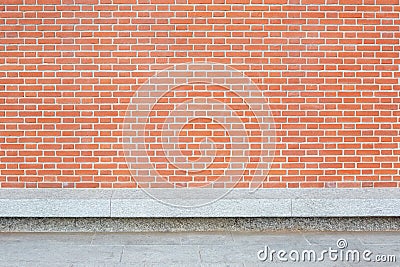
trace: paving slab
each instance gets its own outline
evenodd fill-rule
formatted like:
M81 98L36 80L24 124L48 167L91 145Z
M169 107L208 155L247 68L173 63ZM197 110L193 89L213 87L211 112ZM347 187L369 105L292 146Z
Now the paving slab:
M399 266L400 256L400 232L253 232L185 232L163 233L158 232L140 233L0 233L0 266L242 266L335 266L339 267L354 266ZM371 251L371 261L355 261L355 258L331 260L325 255L324 261L317 261L322 251L330 248L344 253L357 251L361 253L367 250ZM315 252L317 257L308 259L306 254L303 261L300 257L297 261L289 260L288 255L285 261L278 260L276 253L281 250L286 251L287 255L291 253L308 253ZM275 255L262 259L265 251L270 252L275 249ZM378 262L376 256L386 258L386 262Z
M174 233L137 233L133 234L119 233L114 233L110 235L109 233L95 233L92 238L92 245L112 245L135 246L160 245L181 245L181 235Z
M195 245L187 245L183 246L179 245L145 245L141 246L125 246L123 252L121 259L121 263L131 264L138 263L157 263L161 266L166 266L170 265L187 263L200 264L201 260L199 252L199 246Z

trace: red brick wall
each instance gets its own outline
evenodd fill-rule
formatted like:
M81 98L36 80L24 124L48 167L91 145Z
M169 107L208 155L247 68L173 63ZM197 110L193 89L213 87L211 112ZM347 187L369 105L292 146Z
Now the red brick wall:
M241 71L255 83L269 104L275 128L275 156L263 187L398 187L400 179L400 88L399 84L400 76L400 9L399 0L186 0L46 0L2 0L0 7L0 187L136 187L137 183L129 170L124 154L123 143L124 116L129 104L139 87L158 70L181 63L208 61L220 63ZM184 172L165 173L165 181L151 177L142 185L152 187L204 185L215 179L209 171L196 178ZM246 169L237 186L248 187L252 172ZM227 157L220 157L221 168L226 167ZM219 153L229 152L229 145L219 148ZM220 182L214 186L231 186L229 182ZM205 121L196 121L192 125L206 125ZM179 178L167 180L178 173Z

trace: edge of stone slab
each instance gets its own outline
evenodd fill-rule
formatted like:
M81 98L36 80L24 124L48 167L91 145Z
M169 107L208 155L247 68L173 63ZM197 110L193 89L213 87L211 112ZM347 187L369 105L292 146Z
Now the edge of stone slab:
M109 218L193 218L265 217L395 217L400 216L400 189L389 188L369 189L356 189L262 189L252 192L248 189L234 189L227 195L216 201L212 202L212 198L206 198L216 194L208 194L209 190L219 190L217 189L156 189L148 190L168 201L178 201L195 206L199 201L211 203L197 207L186 208L167 205L152 198L142 190L138 189L0 189L0 217L26 217L59 218L63 217L72 218L88 218L92 217Z

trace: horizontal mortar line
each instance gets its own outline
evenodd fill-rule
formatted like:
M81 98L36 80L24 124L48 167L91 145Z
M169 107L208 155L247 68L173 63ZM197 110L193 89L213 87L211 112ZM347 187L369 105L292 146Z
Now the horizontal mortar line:
M41 44L37 44L33 45L29 44L10 43L2 45L9 46L13 46L17 45L22 48L35 46L35 47L39 46L43 49L27 50L18 50L18 52L44 52L48 53L55 52L74 52L78 53L89 52L98 52L123 53L135 53L143 51L151 53L152 52L166 53L171 52L175 53L178 52L225 52L223 53L232 52L256 52L273 53L297 51L306 53L309 52L317 52L324 53L322 52L337 53L381 53L400 53L395 50L347 50L307 50L283 49L282 46L297 47L344 47L342 48L351 47L374 47L399 46L399 44L373 44L369 45L365 44L352 44L348 45L344 44L287 44L271 44L267 43L259 44L255 44L251 43L247 44L241 44L227 43L223 44L207 43L202 43L196 44L192 43L188 44L169 44L168 47L173 46L204 46L208 47L229 46L261 46L280 47L280 50L258 49L240 49L232 50L234 49L225 50L227 49L194 50L196 49L188 50L180 50L176 49L172 50L154 50L159 46L164 46L163 44L147 43L143 43L139 45L131 44L93 44L59 44L55 45ZM136 46L134 52L132 50L98 49L73 50L65 49L44 50L43 48L47 46L55 47L72 46L89 46L87 45L96 46L128 46L126 45ZM15 50L5 50L1 53L15 53ZM139 46L155 46L154 49L143 48ZM114 37L118 39L122 37ZM338 57L330 57L336 59ZM225 39L232 39L230 38L222 38ZM151 38L157 38L156 36ZM178 40L178 37L174 38ZM353 59L354 57L348 57ZM241 39L247 37L242 37Z
M90 73L94 74L99 73L127 73L131 72L138 73L145 73L163 71L158 69L152 70L143 70L139 71L135 70L122 70L115 69L111 70L50 70L36 70L38 71L26 70L22 72L37 73L71 73ZM251 73L262 73L266 72L271 73L293 72L308 73L318 73L322 72L327 73L349 73L349 70L325 70L327 69L319 70L298 69L290 70L270 70L266 69L258 70L246 70L240 69L240 72ZM387 78L396 79L396 75L392 75L392 77L386 76L348 76L350 77L342 76L343 77L335 76L330 77L322 76L315 77L293 76L283 76L279 77L271 76L249 77L247 78L276 78L280 79L289 78L296 78L303 79L318 78L333 79L331 78L342 79L349 79L353 78L362 79L367 79ZM138 79L143 77L133 76L94 76L88 77L84 76L80 77L74 76L67 77L63 76L55 76L51 77L41 76L33 76L29 77L25 76L14 76L10 77L4 77L1 79L14 78L23 78L28 79L37 78L35 79L44 78L50 79L59 78L69 79L67 78L84 79L116 78L123 79L136 78ZM243 77L221 76L202 76L169 76L163 78L170 79L194 79L203 78L226 79L243 79ZM361 69L359 70L351 70L351 73L365 72L367 71L377 73L397 73L399 70L367 70ZM11 72L9 73L21 72L21 70L6 70L2 72ZM172 70L170 71L175 74L183 73L183 71L176 71ZM220 71L210 71L207 73L212 73L225 72L222 70ZM168 85L168 83L157 83L157 85ZM158 79L160 78L150 76L149 78ZM240 66L241 64L230 65L231 66ZM317 66L322 64L314 64L311 66ZM200 70L192 70L191 71L197 72ZM340 64L337 66L346 65L344 64ZM291 65L282 65L286 67ZM310 65L306 63L304 65ZM332 66L331 64L326 66Z
M40 24L32 23L23 23L24 18L21 18L22 22L18 23L0 24L1 27L19 26L24 27L28 26L33 27L58 26L89 27L97 28L102 26L106 27L110 27L114 30L86 29L61 30L57 29L52 31L48 30L35 29L35 31L31 30L28 32L51 32L56 33L61 32L84 33L99 33L103 32L110 33L126 33L130 32L135 33L157 33L161 32L166 33L179 33L200 32L204 33L225 32L236 32L235 28L231 29L217 30L213 31L214 27L205 31L204 30L192 29L190 31L187 29L166 29L164 32L159 29L150 29L140 30L135 26L156 26L163 25L172 27L173 26L210 26L210 23L196 23L194 22L189 24L183 23L164 23L160 24L156 21L152 23L138 23L133 26L130 24L117 24L97 23L87 24L65 23L61 21L57 23L47 24L41 22ZM400 19L393 19L390 24L375 24L377 23L366 24L361 22L357 24L337 24L333 23L313 24L307 24L308 18L306 19L299 18L295 20L305 20L306 24L302 23L269 24L269 27L273 27L296 26L300 27L300 31L306 33L336 33L340 32L344 33L351 32L355 32L348 29L329 31L325 28L329 26L334 26L338 28L345 27L359 27L363 28L370 27L382 27L382 30L377 31L365 30L357 29L356 33L372 32L377 33L393 33L393 30L384 29L384 27L395 27L400 26L400 24L396 22ZM263 23L248 23L244 25L251 28L255 26L264 28L256 30L258 32L290 33L295 31L289 29L279 30L269 28ZM285 18L241 18L245 21L260 19L265 21L280 20L289 20ZM213 25L228 27L226 26L239 27L238 24L228 23L219 23ZM245 33L251 33L249 37L252 37L255 31L251 31L251 29L248 29L240 32ZM221 38L225 37L240 38L232 35L230 36L210 36L214 38ZM308 29L305 27L314 27L323 27L323 29L315 30ZM134 36L132 37L147 38L152 38L157 36ZM113 29L120 27L130 27L136 29ZM177 20L181 19L186 20L191 18L186 17L184 18L174 18ZM203 18L206 20L213 20L213 18ZM128 17L126 19L137 20L134 18ZM316 39L317 37L311 36L310 39ZM17 33L24 32L18 29ZM104 36L104 38L112 38L109 36ZM189 38L191 36L182 36L185 38ZM164 36L161 38L172 37L170 36ZM388 22L384 20L380 20L380 22ZM254 36L254 38L266 38ZM123 36L128 38L133 36ZM78 18L73 18L70 20L74 20ZM347 39L342 37L338 39ZM100 20L104 18L96 18ZM302 39L306 37L298 37ZM224 19L229 19L225 17Z
M304 6L341 6L339 7L348 6L354 6L358 7L360 5L356 4L345 4L347 5L340 4L314 4L310 4L306 3L302 4L273 4L255 5L250 3L246 4L240 3L232 3L231 6L244 7L248 6L252 7L257 6L264 7L265 5L270 6L289 6L293 7ZM145 6L153 4L151 0L148 0L148 3L130 4L123 3L119 4L118 5L118 6L129 7L137 5L140 6ZM66 3L65 6L90 6L92 7L96 5L94 4L70 4ZM162 6L169 6L169 7L173 6L173 4L167 3L161 3L157 2L156 4ZM185 6L191 6L195 7L200 5L207 6L206 4L191 4L185 4ZM114 4L104 3L96 6L114 6ZM43 6L61 6L56 4L48 4L44 3ZM369 7L367 6L375 7L376 5L374 4L372 5L365 5L362 7ZM37 5L27 5L25 6L37 7ZM378 5L381 6L390 6L390 4L386 4L388 5ZM18 5L16 4L9 4L12 5ZM325 3L329 1L325 0ZM143 10L139 10L137 11L141 11ZM99 1L102 2L101 0Z
M204 50L177 50L164 50L160 52L168 53L172 52L177 53L197 53L201 52L208 53L215 53L219 52L228 53L236 53L247 52L251 55L251 52L269 53L276 54L283 53L287 54L290 52L313 53L361 53L359 54L368 53L368 54L375 53L400 53L400 52L377 50L372 51L356 50L347 51L343 50L298 50L294 49L280 50ZM240 59L247 60L259 60L261 61L267 59L298 59L300 58L305 60L310 59L318 59L322 60L331 59L339 60L344 59L369 60L396 60L399 58L375 57L363 57L362 55L358 57L350 56L339 57L335 56L336 57L306 56L308 57L292 56L280 57L276 56L272 57L259 56L235 57L229 57L228 59L236 60ZM112 50L40 50L22 50L28 53L34 52L39 53L44 52L48 53L57 52L64 53L62 52L82 53L82 54L86 52L99 54L100 52L123 53L131 54L130 49L123 52ZM113 55L112 59L127 59L138 60L142 59L146 60L151 59L157 59L156 57L122 56ZM62 58L56 56L50 57L51 56L39 57L41 59L87 59L89 56L75 56ZM137 49L133 51L147 52L148 54L154 53L158 53L161 51L148 49L138 50ZM122 63L118 62L113 64L139 66L143 66L143 63ZM166 59L178 59L187 60L187 62L192 62L187 58L170 56L161 58ZM363 65L380 66L391 65L394 63L386 63L382 64L373 63L369 64L361 64ZM18 56L18 58L29 59L38 59L38 57L34 58L30 57L24 57ZM102 59L101 57L95 56L90 56L89 59ZM163 64L157 63L153 63L149 66L158 66ZM343 65L345 64L332 63L326 65ZM102 63L98 66L108 66L106 63ZM216 59L210 56L209 56L204 59ZM24 65L36 65L31 63L21 64ZM59 63L43 64L44 65L53 65ZM6 51L3 53L14 53L11 51ZM322 63L314 63L310 65L317 65ZM292 65L288 63L287 64L279 63L283 65ZM167 62L163 65L173 64ZM350 66L355 64L346 64ZM250 66L255 65L253 62Z
M305 92L303 93L320 92L331 92L329 93L336 92L374 92L397 92L393 89L387 90L380 89L376 90L377 89L371 89L367 90L357 91L357 89L350 89L352 90L344 89L307 89L294 89L278 90L272 89L266 90L262 90L263 92L280 93L298 93ZM281 84L259 84L259 86L277 85L284 86L302 86L308 84L297 84L293 85ZM317 87L317 85L321 86L338 85L336 84L309 84ZM30 92L45 92L47 91L27 90L23 91ZM358 85L362 86L365 85L369 85L371 86L375 84L349 84L352 85ZM59 90L51 91L54 92L68 92L65 90ZM263 96L267 99L270 98L274 99L274 96ZM395 86L391 84L382 84L382 86L386 86L390 85ZM132 90L129 92L135 93L137 90ZM85 105L82 103L76 103L76 105ZM79 92L78 90L68 91L71 92ZM341 86L350 85L348 84L341 84ZM80 91L83 92L94 92L92 91ZM117 92L127 92L125 91L114 91ZM300 95L295 97L305 97ZM66 105L71 105L71 103L66 103ZM124 103L114 103L117 104L126 104ZM82 98L77 96L73 96L77 98ZM358 98L362 98L366 96L361 96ZM90 103L85 103L86 105L90 105ZM372 104L367 102L364 104ZM123 112L126 110L118 110ZM378 97L381 98L388 98L386 97ZM62 83L58 85L63 86ZM102 92L100 91L93 91L96 92ZM125 84L120 86L126 86ZM17 92L23 92L22 90ZM84 98L89 98L87 97L81 97ZM107 92L112 92L111 90ZM91 98L96 98L95 96ZM54 104L59 104L58 102ZM128 105L130 103L125 103ZM22 105L21 103L17 105ZM30 105L29 103L25 105ZM134 97L134 95L131 96Z

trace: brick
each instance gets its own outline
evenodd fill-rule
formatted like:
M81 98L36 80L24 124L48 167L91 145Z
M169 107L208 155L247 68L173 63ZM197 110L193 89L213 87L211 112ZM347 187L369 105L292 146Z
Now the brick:
M165 95L154 107L150 122L149 155L159 173L168 179L151 178L139 185L132 176L141 175L139 170L130 171L125 162L121 140L125 112L138 87L161 68L191 61L210 61L224 63L248 75L261 89L269 103L276 133L275 163L264 183L263 188L380 187L398 187L400 113L399 63L399 24L387 22L399 17L398 0L364 2L360 0L337 1L285 0L252 1L248 0L214 1L167 1L144 2L95 0L63 1L58 0L36 1L5 0L0 9L0 33L3 49L0 53L0 161L1 187L49 188L54 187L90 187L113 188L204 186L215 180L214 187L234 187L231 181L218 181L230 160L230 138L221 127L201 118L190 123L181 134L188 139L182 139L181 149L190 161L201 158L200 144L203 137L213 138L217 148L215 162L197 175L188 174L169 164L160 141L167 116L178 105L195 97L202 98L214 97L234 109L251 137L250 163L245 166L243 179L235 186L248 188L261 153L260 130L246 106L220 91L210 93L207 89L201 93Z

